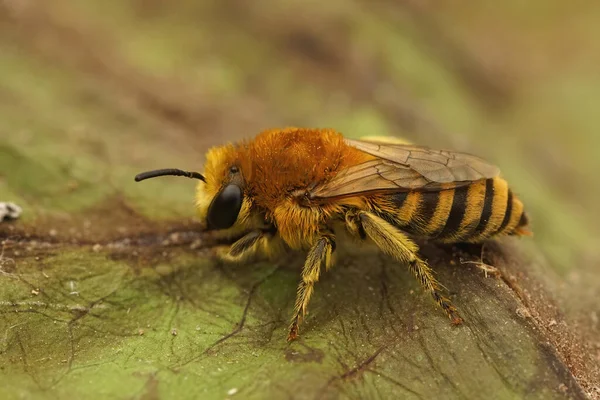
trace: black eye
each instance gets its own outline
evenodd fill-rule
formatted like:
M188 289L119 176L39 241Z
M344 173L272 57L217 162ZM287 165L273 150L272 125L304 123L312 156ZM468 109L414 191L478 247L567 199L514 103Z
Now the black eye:
M213 200L209 208L207 217L208 227L212 229L226 229L232 226L236 221L242 205L242 191L240 187L234 184L230 184L220 191Z

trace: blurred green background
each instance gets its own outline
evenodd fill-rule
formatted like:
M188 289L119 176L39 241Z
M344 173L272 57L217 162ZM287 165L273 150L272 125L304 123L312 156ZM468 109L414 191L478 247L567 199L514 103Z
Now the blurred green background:
M25 209L21 222L38 235L96 238L145 229L150 221L172 222L193 217L193 188L186 180L163 181L134 186L132 176L142 170L166 167L201 170L204 152L212 145L252 136L266 128L281 126L332 127L353 138L368 135L398 135L420 144L472 152L497 163L530 212L535 238L522 240L522 247L539 247L550 265L548 280L566 313L599 334L597 295L600 291L600 211L597 205L600 194L600 39L600 2L587 0L484 1L464 3L410 0L250 1L237 0L175 1L148 0L68 1L1 0L0 9L0 201L13 201ZM114 202L136 209L142 215L133 222L123 218Z

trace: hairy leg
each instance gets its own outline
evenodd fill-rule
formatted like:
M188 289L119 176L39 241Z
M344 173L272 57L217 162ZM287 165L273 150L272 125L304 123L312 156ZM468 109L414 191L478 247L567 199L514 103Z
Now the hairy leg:
M277 254L283 250L283 243L273 230L258 230L251 231L231 245L220 257L227 261L240 262L248 259L259 254L269 257Z
M312 247L309 252L302 271L302 279L298 287L294 313L292 320L288 337L288 341L295 340L298 336L298 327L306 313L307 308L313 291L314 283L318 281L320 274L321 266L324 262L327 270L331 266L332 254L335 249L335 239L332 233L321 237Z
M383 252L408 265L410 270L425 290L429 292L436 302L447 314L454 324L460 324L462 320L452 302L442 295L440 285L433 275L431 268L418 255L418 246L406 235L394 226L388 222L374 214L367 212L359 212L357 215L358 223L365 235L373 241ZM355 226L350 229L356 229Z

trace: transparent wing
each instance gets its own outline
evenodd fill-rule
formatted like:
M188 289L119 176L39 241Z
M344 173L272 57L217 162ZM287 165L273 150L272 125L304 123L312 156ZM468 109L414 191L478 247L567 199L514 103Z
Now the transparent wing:
M343 197L369 192L404 191L415 190L432 191L457 187L469 184L474 181L496 177L500 174L499 169L480 158L469 154L442 150L436 150L412 145L379 143L346 139L346 143L377 158L361 164L353 166L342 171L329 181L316 186L309 191L310 198L320 198Z

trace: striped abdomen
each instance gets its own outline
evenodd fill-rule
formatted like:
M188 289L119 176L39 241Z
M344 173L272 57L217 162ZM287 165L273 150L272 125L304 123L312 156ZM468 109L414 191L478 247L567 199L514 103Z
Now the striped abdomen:
M508 187L506 181L500 178L475 181L469 185L452 189L428 192L417 191L395 194L390 197L394 210L394 219L402 230L413 234L445 242L478 242L493 236L509 234L522 234L526 232L527 219L521 202Z

